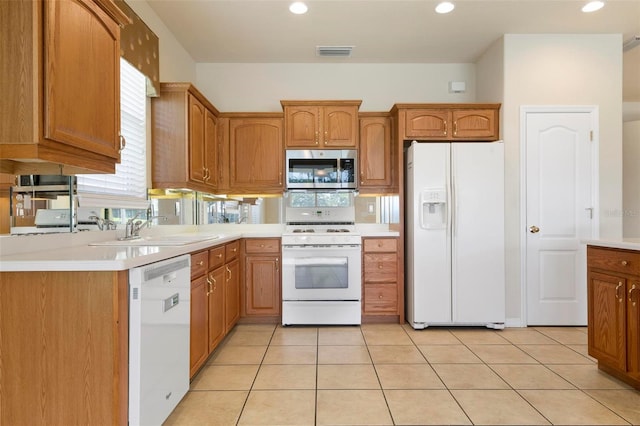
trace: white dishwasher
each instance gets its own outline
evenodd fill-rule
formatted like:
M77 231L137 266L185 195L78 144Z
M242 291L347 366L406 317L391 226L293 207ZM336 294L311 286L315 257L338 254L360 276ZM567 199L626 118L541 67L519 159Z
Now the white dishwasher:
M129 270L129 425L159 425L163 423L189 389L190 283L190 255L184 255Z

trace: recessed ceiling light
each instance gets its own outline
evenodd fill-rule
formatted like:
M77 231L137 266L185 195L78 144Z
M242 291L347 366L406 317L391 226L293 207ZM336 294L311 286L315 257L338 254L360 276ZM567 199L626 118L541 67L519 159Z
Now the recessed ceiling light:
M445 1L440 3L436 6L435 10L437 13L444 14L448 13L454 10L455 6L452 2Z
M293 2L289 7L290 12L294 13L295 14L303 14L307 12L308 8L306 4L302 2Z
M583 6L582 11L586 13L596 11L600 9L604 6L604 2L602 1L590 1L590 2Z

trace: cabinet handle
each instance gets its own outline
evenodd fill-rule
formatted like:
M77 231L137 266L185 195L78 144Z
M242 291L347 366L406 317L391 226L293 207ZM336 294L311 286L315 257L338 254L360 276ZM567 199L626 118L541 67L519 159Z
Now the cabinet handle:
M117 152L122 153L126 145L126 140L124 136L123 135L119 135L119 151Z
M629 263L625 260L623 260L622 262L621 260L621 265L623 266L627 266L628 264Z
M233 248L232 251L233 252L235 252L233 253L237 252L237 248Z
M446 136L448 131L447 124L446 120L445 122L444 120L444 136Z
M315 133L315 144L318 145L319 138L319 134L317 130Z
M279 259L277 258L275 259L276 271L279 271Z
M456 136L457 134L457 121L454 121L453 126L453 135Z
M260 247L263 248L266 246L263 244L261 244Z
M209 276L207 276L207 280L208 289L206 295L209 296L212 292L211 288L212 284L210 280Z
M217 280L213 277L212 277L214 289L215 290L217 286Z
M228 274L227 282L228 281L230 281L232 276L231 271L226 265L225 267Z
M632 295L635 290L637 290L636 286L634 283L631 288L628 292L628 301L631 302L632 302L632 306L635 307L636 305L636 301L632 299Z
M328 138L328 131L325 131L324 134L324 142L326 145Z
M204 265L204 261L200 260L202 261L197 262L198 267L199 266L203 266Z
M615 289L615 297L619 300L617 301L622 302L623 298L622 299L619 295L619 289L623 286L623 282L619 282Z
M383 269L383 266L380 262L378 266L379 269Z
M219 259L221 259L223 255L221 254L223 253L220 253L215 256Z
M279 172L279 185L282 185L282 172Z

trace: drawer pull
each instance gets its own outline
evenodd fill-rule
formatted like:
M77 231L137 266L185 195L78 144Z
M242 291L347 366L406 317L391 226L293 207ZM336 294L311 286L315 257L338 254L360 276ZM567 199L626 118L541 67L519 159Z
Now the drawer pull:
M219 253L216 257L220 259L221 259L223 255L221 254L223 253Z
M383 269L383 265L381 264L379 264L378 268L381 269Z
M628 264L629 263L625 260L624 260L622 261L621 262L622 266L627 266Z
M200 260L202 261L197 262L198 267L199 266L203 266L204 265L204 261Z
M263 248L266 246L263 244L261 244L260 247Z
M617 298L619 302L622 302L623 298L620 297L619 293L619 289L622 288L623 284L623 282L619 282L615 289L615 294L616 300Z
M382 299L384 297L381 295L379 295L379 299Z
M237 252L237 248L233 248L232 251L233 252L235 252L233 253Z

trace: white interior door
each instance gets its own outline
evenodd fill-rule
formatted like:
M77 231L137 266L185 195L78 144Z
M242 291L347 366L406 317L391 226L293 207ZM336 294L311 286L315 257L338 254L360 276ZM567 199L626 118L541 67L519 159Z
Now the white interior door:
M587 325L586 280L586 248L580 241L592 237L597 210L596 194L593 182L596 174L597 144L592 140L595 112L528 112L524 114L526 157L526 277L527 325Z

